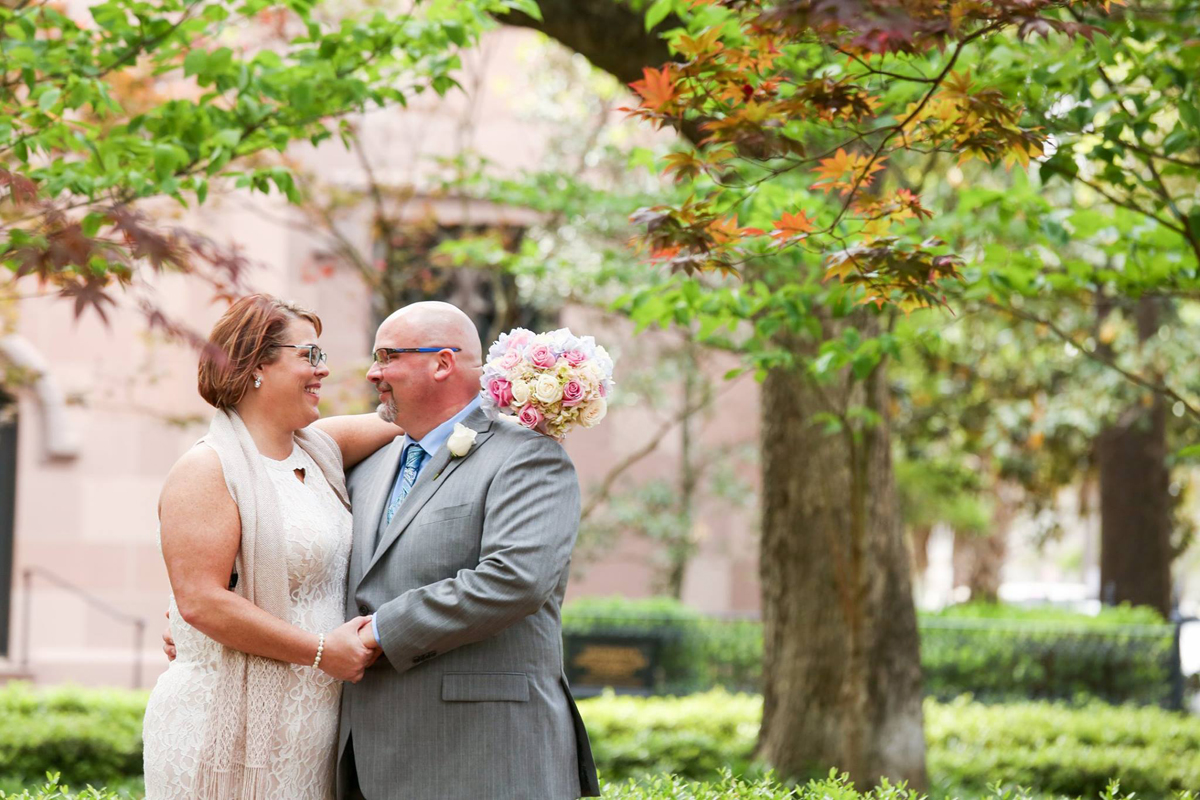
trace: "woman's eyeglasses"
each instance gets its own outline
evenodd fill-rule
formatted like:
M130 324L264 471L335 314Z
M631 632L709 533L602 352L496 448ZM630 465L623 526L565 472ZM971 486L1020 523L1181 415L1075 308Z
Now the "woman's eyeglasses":
M327 354L316 345L277 345L281 347L291 348L308 351L308 360L310 364L314 368L327 362Z

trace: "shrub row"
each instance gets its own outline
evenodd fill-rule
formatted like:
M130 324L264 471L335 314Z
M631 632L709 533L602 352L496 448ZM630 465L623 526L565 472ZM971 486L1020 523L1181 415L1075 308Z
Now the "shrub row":
M1200 719L1152 708L1116 707L1094 702L1081 708L1035 702L1006 705L984 705L962 698L949 703L927 700L925 710L929 771L936 796L984 794L991 783L1034 787L1037 791L1095 797L1114 779L1144 800L1169 797L1172 792L1200 787ZM761 713L761 697L717 691L679 698L613 696L609 694L579 702L603 779L613 782L671 774L687 780L712 781L726 768L741 778L757 778L761 773L752 759ZM48 770L62 770L64 783L118 786L139 779L141 771L140 725L146 693L68 689L37 691L14 683L0 690L0 788L40 781Z
M1034 702L1006 705L985 705L962 698L947 704L928 699L925 706L928 768L936 796L985 793L990 783L1035 787L1038 791L1069 795L1097 796L1113 778L1143 798L1165 798L1178 791L1200 787L1200 720L1155 708L1116 707L1096 702L1081 708ZM580 702L598 761L610 781L672 773L694 780L711 780L724 764L744 777L757 775L752 759L761 713L761 698L715 691L682 698L643 698L608 695Z
M702 783L692 782L677 776L658 776L643 782L609 783L603 787L603 796L611 800L924 800L923 795L903 787L884 785L865 792L856 791L844 776L812 781L800 787L788 787L772 780L769 776L755 780L742 780L726 773L720 780ZM124 795L90 787L80 793L73 793L66 787L59 785L56 778L36 788L8 794L0 789L0 800L123 800ZM1033 800L1037 796L1021 789L998 788L978 796L978 800ZM1114 783L1096 796L1101 800L1135 800L1135 793L1125 792ZM1193 792L1180 792L1175 795L1175 800L1200 800Z
M967 692L987 701L1058 699L1077 701L1098 698L1114 703L1166 704L1171 700L1174 632L1152 608L1107 608L1096 617L1054 609L1020 609L996 605L970 604L919 617L923 669L927 694L946 700ZM667 694L682 694L720 686L739 691L757 691L761 685L762 628L756 620L714 620L669 598L628 599L614 598L580 598L563 608L565 635L651 635L661 640L657 692Z
M142 773L141 725L147 698L146 693L121 690L92 690L70 687L34 691L24 684L13 682L0 688L0 779L39 780L50 770L64 770L66 779L75 783L88 782L103 786Z

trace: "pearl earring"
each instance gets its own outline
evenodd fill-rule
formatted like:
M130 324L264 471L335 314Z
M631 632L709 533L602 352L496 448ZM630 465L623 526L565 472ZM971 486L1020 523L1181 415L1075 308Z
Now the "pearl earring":
M260 376L255 376L254 381L254 386L256 389L261 387L262 383L262 380Z

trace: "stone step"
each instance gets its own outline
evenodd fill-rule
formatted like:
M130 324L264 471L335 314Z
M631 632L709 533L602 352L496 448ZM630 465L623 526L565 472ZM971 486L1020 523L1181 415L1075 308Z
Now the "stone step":
M34 676L31 671L22 669L19 664L0 658L0 686L12 681L32 681Z

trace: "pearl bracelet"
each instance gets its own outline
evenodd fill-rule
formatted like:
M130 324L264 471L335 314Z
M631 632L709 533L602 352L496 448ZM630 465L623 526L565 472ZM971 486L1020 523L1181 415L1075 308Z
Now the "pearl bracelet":
M312 669L317 669L322 658L325 639L325 634L321 633L319 636L319 641L315 659L312 665Z

